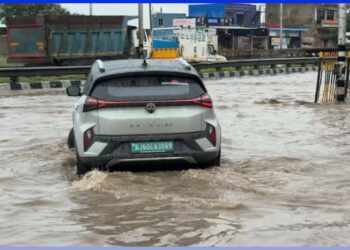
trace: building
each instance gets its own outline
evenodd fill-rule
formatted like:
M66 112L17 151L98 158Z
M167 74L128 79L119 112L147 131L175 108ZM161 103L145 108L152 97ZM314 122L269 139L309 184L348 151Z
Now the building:
M7 55L7 44L6 35L7 31L6 27L0 27L0 57L6 55Z
M186 18L186 14L182 13L166 13L158 12L152 15L152 26L153 28L172 27L173 25L173 20L176 19Z
M301 29L305 29L300 35L300 47L337 47L337 34L336 30L337 26L337 4L282 4L283 12L283 28L289 29L294 35ZM276 29L276 42L279 35L278 31L280 20L280 4L266 4L265 15L265 24L267 28Z
M195 4L189 5L189 18L196 18L196 26L206 26L216 29L218 37L218 52L229 57L235 57L238 51L248 51L247 55L250 55L250 51L255 47L266 49L267 45L267 34L266 30L260 28L260 11L257 11L257 6L253 4L236 4L217 3L213 4Z
M0 25L0 35L6 35L7 32L7 28L5 27L1 27Z
M197 4L189 5L189 17L202 18L207 18L207 22L208 26L217 26L221 20L222 24L224 19L228 20L227 25L233 26L246 27L256 26L260 24L260 14L258 19L257 14L256 5L246 4L231 4L218 3L214 4Z

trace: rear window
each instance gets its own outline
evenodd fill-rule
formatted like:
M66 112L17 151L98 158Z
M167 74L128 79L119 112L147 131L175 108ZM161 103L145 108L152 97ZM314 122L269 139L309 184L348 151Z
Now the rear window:
M131 76L127 77L114 78L101 81L96 84L92 92L91 96L99 99L108 100L158 100L181 99L195 98L205 93L204 89L201 87L201 83L194 79L186 77L174 76Z

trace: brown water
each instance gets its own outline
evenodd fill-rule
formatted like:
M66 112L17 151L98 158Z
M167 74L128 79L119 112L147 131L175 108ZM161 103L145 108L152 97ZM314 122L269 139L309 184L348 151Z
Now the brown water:
M120 172L108 173L95 171L80 180L75 176L74 153L65 146L66 137L72 124L71 114L76 99L65 96L61 91L22 92L0 93L0 245L174 245L178 246L199 245L208 246L217 245L350 245L350 112L349 105L312 105L316 73L306 73L265 77L234 78L207 82L208 88L214 100L223 131L222 167L202 170L143 172Z

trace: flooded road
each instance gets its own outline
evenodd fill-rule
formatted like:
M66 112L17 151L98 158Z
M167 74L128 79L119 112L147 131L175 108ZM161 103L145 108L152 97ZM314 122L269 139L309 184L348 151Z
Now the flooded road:
M94 171L79 180L75 175L75 155L65 145L67 134L72 125L71 113L76 99L65 96L63 91L54 92L0 93L0 245L137 245L174 246L293 245L297 246L312 245L349 245L350 223L350 105L314 105L313 101L316 73L224 79L206 82L215 105L222 129L222 166L204 170L194 169L179 171L137 172L117 172L109 173Z

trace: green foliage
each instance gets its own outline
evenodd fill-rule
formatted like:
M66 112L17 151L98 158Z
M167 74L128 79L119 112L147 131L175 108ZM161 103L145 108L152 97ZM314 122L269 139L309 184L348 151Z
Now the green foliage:
M31 16L54 15L70 15L69 11L58 4L0 4L0 22L5 23L7 19L11 17L22 16Z

